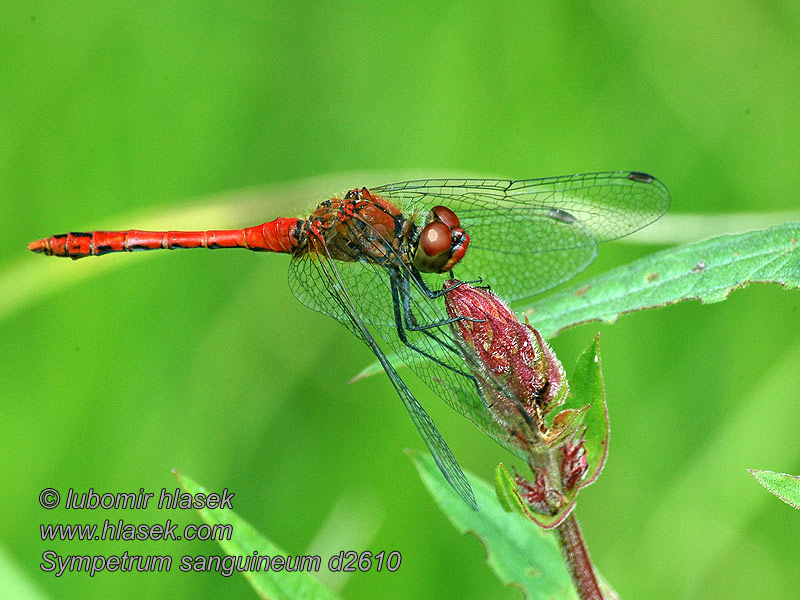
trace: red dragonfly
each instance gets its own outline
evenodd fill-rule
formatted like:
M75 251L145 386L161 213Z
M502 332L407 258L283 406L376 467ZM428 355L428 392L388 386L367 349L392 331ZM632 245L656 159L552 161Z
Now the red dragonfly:
M30 243L30 251L75 259L114 252L186 248L235 248L292 254L289 271L289 288L304 305L331 316L347 327L373 351L389 377L446 479L470 506L477 508L472 489L436 426L393 367L375 338L383 340L437 395L512 452L520 452L487 409L487 403L464 362L463 347L453 336L443 304L442 273L453 279L456 266L462 280L485 281L501 297L510 302L549 289L582 271L595 257L598 243L627 235L656 220L669 208L669 195L664 185L650 175L637 172L609 172L527 180L457 179L418 180L351 190L344 197L323 201L307 219L282 218L239 230L182 231L101 231L62 234Z

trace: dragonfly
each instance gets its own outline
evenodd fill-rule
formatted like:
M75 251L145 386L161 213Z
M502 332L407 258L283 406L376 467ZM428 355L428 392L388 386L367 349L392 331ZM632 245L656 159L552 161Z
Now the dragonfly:
M244 229L195 231L144 231L140 230L72 232L34 241L27 247L34 252L75 259L108 253L187 248L234 248L290 254L288 281L291 291L304 305L337 319L366 344L378 359L446 480L471 508L478 509L473 492L453 453L384 350L388 349L445 402L510 451L519 454L519 448L492 413L465 360L463 343L455 338L449 325L463 316L448 317L442 298L451 288L441 285L445 278L455 281L456 268L462 281L484 282L507 302L527 298L562 283L586 268L595 259L598 243L625 236L657 220L669 208L670 196L665 186L653 176L631 170L521 180L479 179L424 179L350 190L342 197L325 200L306 218L283 217Z

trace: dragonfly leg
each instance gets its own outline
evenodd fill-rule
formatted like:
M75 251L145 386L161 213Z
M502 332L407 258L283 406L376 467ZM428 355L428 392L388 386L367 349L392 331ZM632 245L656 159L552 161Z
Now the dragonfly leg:
M435 299L445 295L454 289L463 285L475 285L475 287L489 289L489 285L485 286L481 285L483 281L482 277L476 280L466 281L457 281L452 285L448 287L443 287L443 289L438 291L431 290L418 275L415 278L415 282L422 291L431 299Z
M473 376L450 365L423 349L413 344L408 338L406 331L418 331L453 353L460 354L457 348L433 334L429 329L447 324L447 320L425 327L418 327L407 321L417 322L410 310L409 301L408 281L404 287L405 293L400 291L398 280L405 281L400 277L391 276L391 288L396 328L399 340L407 347L433 361L443 367L460 375L474 380Z
M437 328L457 322L462 321L476 322L481 323L486 321L486 317L482 318L470 317L460 315L452 318L442 319L426 324L419 324L412 311L409 304L410 296L410 284L407 278L398 276L402 283L403 310L403 314L405 318L404 328L411 331L422 331ZM477 283L482 281L481 279L471 282L459 281L455 284L438 292L435 292L429 288L421 278L417 276L413 279L416 286L431 299L436 299L464 284Z
M466 362L470 361L469 357L451 344L439 338L429 330L463 320L474 322L486 322L486 317L481 319L472 317L460 316L448 319L444 319L427 325L419 325L410 306L410 281L406 278L398 277L399 281L392 279L393 294L395 302L395 318L398 325L398 333L401 340L405 340L405 329L412 331L418 331L442 345L450 351L463 357ZM486 407L491 409L492 405L488 403L477 379L472 373L466 373L445 364L447 368L461 375L469 378ZM403 314L405 322L401 322L397 314L397 306L396 295L403 295ZM419 282L428 293L435 294L424 283L420 278L416 278L415 282ZM443 291L448 292L467 282L458 282ZM409 347L427 356L428 354L419 350L407 341L403 342ZM433 358L438 364L444 364L439 360Z
M471 381L485 406L489 406L485 398L478 381L472 373L468 373L450 365L411 343L408 339L406 331L418 331L456 355L464 355L454 345L436 336L430 329L439 327L468 317L463 317L445 320L424 327L416 325L416 320L410 306L410 288L408 279L394 274L391 278L391 287L396 325L398 337L402 343L412 350L422 355L443 367ZM481 321L483 320L471 318L472 321ZM400 297L402 295L402 311Z

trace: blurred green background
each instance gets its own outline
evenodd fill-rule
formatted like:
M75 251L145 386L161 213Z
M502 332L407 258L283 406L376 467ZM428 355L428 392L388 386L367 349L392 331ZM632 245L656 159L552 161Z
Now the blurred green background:
M618 2L485 3L460 1L431 3L33 2L0 4L0 390L3 406L0 519L3 588L34 590L42 597L254 597L243 578L206 574L68 574L61 578L40 572L41 553L50 548L62 554L220 554L215 542L41 542L40 522L164 521L199 522L196 514L44 511L36 501L42 488L115 491L174 489L170 468L178 468L213 490L231 489L237 511L292 555L314 549L399 550L404 558L399 572L360 574L336 582L345 598L519 598L494 578L478 540L458 535L428 497L403 449L424 447L385 376L348 385L349 378L373 359L367 348L334 321L302 307L287 289L287 257L240 252L180 252L67 261L26 254L28 241L63 231L127 227L208 227L249 225L284 214L303 215L330 194L404 178L471 173L523 178L627 168L653 173L668 184L676 213L762 212L797 208L800 74L800 9L798 3ZM567 368L600 329L612 428L611 455L599 483L583 492L578 511L594 561L623 598L794 598L800 582L796 559L800 517L750 478L746 467L800 473L800 295L772 286L753 286L712 307L690 303L628 316L614 326L585 325L558 336L552 343ZM514 460L426 390L415 388L464 467L489 479L497 462ZM653 251L654 247L607 243L593 273Z

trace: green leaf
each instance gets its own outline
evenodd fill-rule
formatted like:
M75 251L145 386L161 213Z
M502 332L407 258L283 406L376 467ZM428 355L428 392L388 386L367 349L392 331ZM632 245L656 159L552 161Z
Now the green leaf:
M646 308L652 308L691 299L711 303L725 300L732 290L754 283L777 283L796 290L800 284L800 222L793 222L763 230L734 235L724 235L658 252L584 282L580 285L549 296L530 304L525 311L533 324L546 338L561 330L579 323L595 320L613 322L622 314Z
M578 599L564 562L554 533L544 531L516 512L506 512L496 498L492 486L466 472L479 506L477 513L466 505L441 476L438 468L430 455L413 452L412 457L424 483L442 510L457 529L463 533L470 532L477 536L486 548L488 564L504 583L519 588L527 598L543 599L550 598L562 600Z
M495 470L495 493L502 507L508 512L516 511L523 515L527 515L527 511L518 494L518 486L513 478L502 463L499 463Z
M757 481L781 500L795 508L800 510L800 476L793 475L763 470L749 469L748 472L755 477Z
M586 427L585 442L586 456L589 468L584 479L577 488L582 488L594 482L601 472L607 456L610 431L601 364L598 334L578 359L573 373L569 379L570 385L570 393L565 403L565 408L575 408L590 405L583 419L583 423Z
M246 571L242 573L261 598L272 600L336 600L337 597L320 584L307 572L302 571L290 572L284 570L274 571L270 569L266 571ZM284 551L257 532L252 526L229 509L202 509L197 510L203 521L210 525L223 524L230 524L233 529L232 540L219 540L220 545L228 556L252 556L255 550L260 555L290 557ZM191 494L206 493L204 488L182 473L174 472L183 490Z

